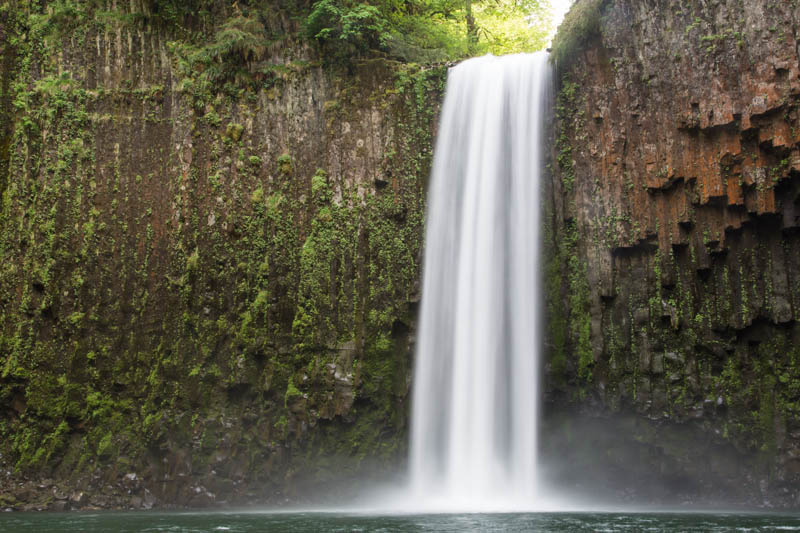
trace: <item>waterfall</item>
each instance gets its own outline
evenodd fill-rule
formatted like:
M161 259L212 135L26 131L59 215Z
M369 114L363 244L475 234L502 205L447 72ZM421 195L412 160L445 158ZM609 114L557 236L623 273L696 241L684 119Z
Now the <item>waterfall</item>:
M542 130L550 84L550 70L545 52L498 57L487 56L464 61L450 70L435 151L428 201L422 304L414 379L410 467L412 492L421 506L465 510L531 509L537 496L537 436L539 367L539 218Z

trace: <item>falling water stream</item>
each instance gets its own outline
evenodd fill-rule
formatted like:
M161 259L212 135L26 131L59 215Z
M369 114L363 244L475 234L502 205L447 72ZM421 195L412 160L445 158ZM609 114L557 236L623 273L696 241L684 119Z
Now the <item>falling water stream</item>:
M486 56L465 61L450 70L436 147L428 204L422 304L414 381L410 467L413 497L425 507L459 510L522 510L532 508L537 497L537 450L539 322L539 197L544 118L549 105L550 69L545 52L498 57Z

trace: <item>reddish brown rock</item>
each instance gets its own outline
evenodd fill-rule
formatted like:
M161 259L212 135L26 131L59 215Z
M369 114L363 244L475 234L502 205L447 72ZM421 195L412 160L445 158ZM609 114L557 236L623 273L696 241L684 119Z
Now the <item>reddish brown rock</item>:
M794 506L800 481L790 464L800 451L800 443L784 437L800 418L800 236L798 229L800 197L800 67L796 30L800 25L800 8L793 3L757 0L677 3L664 0L618 0L602 2L600 29L576 55L570 69L559 72L559 115L555 131L557 168L552 194L553 237L549 245L561 267L551 270L549 295L568 295L568 306L550 303L550 322L566 326L551 327L551 339L566 331L565 349L551 349L550 358L564 359L564 377L551 376L551 401L563 394L585 400L577 404L596 413L634 413L643 420L664 420L664 427L640 441L656 447L669 431L698 430L684 447L676 446L667 454L684 466L675 469L700 485L722 487L746 501ZM739 457L712 474L703 468L727 447L735 449ZM691 453L699 439L714 444L702 453ZM725 400L712 410L702 403L715 397ZM755 480L770 478L765 492ZM581 339L581 331L590 331L589 339Z

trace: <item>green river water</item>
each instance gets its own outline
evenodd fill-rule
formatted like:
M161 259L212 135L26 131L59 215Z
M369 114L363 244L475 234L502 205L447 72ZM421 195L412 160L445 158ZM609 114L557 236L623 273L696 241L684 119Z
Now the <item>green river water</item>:
M381 515L328 512L151 512L0 513L0 532L206 532L304 532L308 531L355 532L415 532L419 531L456 532L470 531L505 532L540 531L547 532L763 532L800 531L800 514L684 513L657 512L615 513L564 513Z

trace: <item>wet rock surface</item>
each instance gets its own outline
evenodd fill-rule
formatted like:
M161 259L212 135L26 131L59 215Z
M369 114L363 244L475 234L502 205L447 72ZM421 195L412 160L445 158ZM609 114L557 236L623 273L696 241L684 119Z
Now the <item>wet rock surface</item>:
M424 198L435 120L446 72L444 67L426 68L377 59L329 69L308 43L297 38L300 27L289 3L260 2L255 24L258 54L224 56L211 71L196 52L208 53L221 23L244 15L236 2L208 2L210 13L192 14L181 28L159 19L141 3L76 3L77 17L60 18L53 6L14 4L0 9L0 194L0 428L1 506L17 509L136 508L294 502L338 479L385 471L404 455L408 381L421 251Z
M683 2L617 0L602 3L599 34L592 37L560 80L555 138L552 225L548 278L551 405L574 404L578 410L604 416L620 412L659 422L651 435L638 437L657 456L661 441L686 426L700 436L663 452L676 463L669 470L703 486L715 486L705 464L732 449L740 462L724 472L725 486L742 501L768 506L796 506L800 480L795 464L800 442L791 436L800 418L800 223L800 68L796 30L800 25L800 11L796 3L755 1ZM637 463L642 475L659 465L645 458ZM696 448L697 438L705 439L707 448Z

